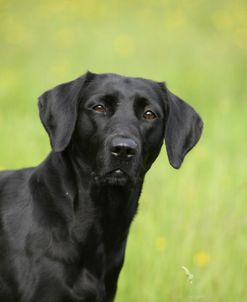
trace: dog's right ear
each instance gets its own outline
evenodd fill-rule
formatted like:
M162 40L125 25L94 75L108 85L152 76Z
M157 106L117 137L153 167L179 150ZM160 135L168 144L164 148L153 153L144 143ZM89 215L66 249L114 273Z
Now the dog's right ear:
M38 102L40 118L49 136L51 145L54 152L60 152L64 150L68 145L71 139L75 126L77 118L78 107L79 101L84 89L88 83L92 81L96 75L88 71L86 74L70 82L62 84L46 92L39 97L39 102Z

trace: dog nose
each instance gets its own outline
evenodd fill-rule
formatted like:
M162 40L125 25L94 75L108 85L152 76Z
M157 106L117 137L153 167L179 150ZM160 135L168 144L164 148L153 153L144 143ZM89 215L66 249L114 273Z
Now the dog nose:
M137 152L137 144L133 139L125 138L114 138L112 141L110 150L112 155L116 157L123 158L131 158L135 156Z

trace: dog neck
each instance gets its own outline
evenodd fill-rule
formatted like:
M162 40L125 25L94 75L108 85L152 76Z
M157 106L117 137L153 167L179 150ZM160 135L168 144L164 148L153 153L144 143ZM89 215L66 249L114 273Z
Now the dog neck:
M76 214L80 216L87 210L94 211L94 215L96 215L103 230L102 236L104 237L105 246L110 248L114 245L117 244L126 238L128 233L131 222L138 208L138 199L139 199L143 182L143 179L139 179L138 183L132 184L128 182L124 185L111 184L103 182L98 182L95 178L95 174L81 157L69 156L71 164L73 167L75 177L74 177L77 188L76 190L77 194L74 203L74 209Z
M129 186L129 184L122 186L95 183L93 176L92 171L78 159L71 160L67 153L56 153L52 152L44 162L36 168L30 180L32 183L32 192L34 203L34 209L33 214L40 217L36 217L42 227L52 229L54 228L68 231L62 235L62 239L67 232L69 236L72 229L76 229L74 236L78 241L84 240L80 237L83 232L84 238L93 226L96 230L99 224L103 230L102 236L106 246L110 248L112 244L116 244L127 237L129 227L137 210L139 197L141 192L142 184L143 180L134 186ZM86 227L88 232L84 232Z

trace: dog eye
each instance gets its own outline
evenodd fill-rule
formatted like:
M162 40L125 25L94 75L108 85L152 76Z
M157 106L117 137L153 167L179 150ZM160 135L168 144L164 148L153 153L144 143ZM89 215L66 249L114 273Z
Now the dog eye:
M149 110L145 112L144 113L143 115L144 119L150 120L153 120L157 118L156 114L150 110Z
M94 110L98 112L102 112L100 113L106 112L106 108L102 105L97 105L93 107L93 111Z

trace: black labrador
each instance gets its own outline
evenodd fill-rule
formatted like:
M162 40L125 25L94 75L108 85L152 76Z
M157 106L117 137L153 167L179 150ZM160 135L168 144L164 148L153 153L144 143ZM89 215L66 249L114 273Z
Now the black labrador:
M164 84L140 78L133 78L112 74L94 74L89 72L75 80L58 86L44 93L39 99L40 118L49 136L52 150L48 156L39 166L15 171L4 171L0 173L0 301L7 302L109 302L114 300L119 274L123 264L127 238L131 222L137 210L139 198L145 174L158 155L164 139L170 164L175 168L179 168L186 154L199 140L204 123L194 109L168 90Z

